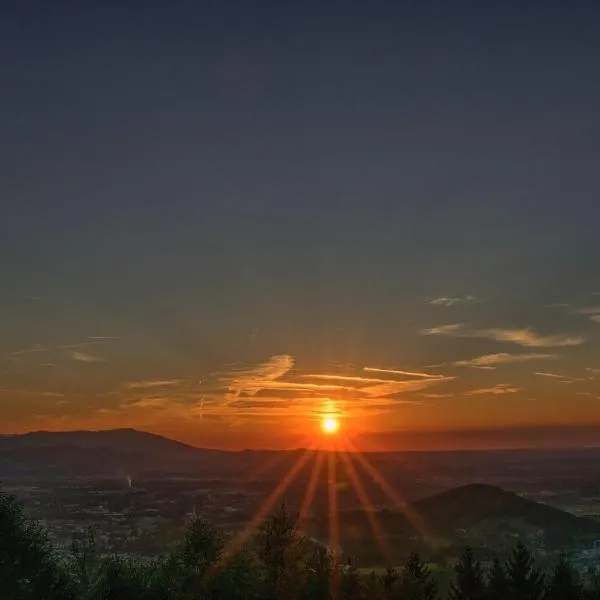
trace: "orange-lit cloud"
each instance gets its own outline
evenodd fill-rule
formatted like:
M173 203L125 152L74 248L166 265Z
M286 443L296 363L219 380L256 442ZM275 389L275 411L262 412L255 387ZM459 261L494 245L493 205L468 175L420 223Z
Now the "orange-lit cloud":
M454 379L453 377L442 377L444 378L426 379L421 379L401 381L393 381L362 388L359 389L361 393L377 397L384 397L403 392L413 392Z
M51 391L29 389L25 389L5 388L0 388L0 393L4 393L14 395L25 395L35 397L42 397L63 398L64 394L62 393Z
M467 394L472 395L500 395L511 394L519 392L520 390L519 388L513 387L509 384L504 383L500 383L493 386L494 387L476 389L468 391Z
M526 362L536 360L547 360L559 358L557 354L543 354L539 353L521 354L498 353L494 354L485 355L466 360L454 361L453 366L478 367L488 367L503 364Z
M567 334L545 335L540 335L527 328L521 329L508 329L498 328L476 329L468 329L464 325L456 324L452 324L422 330L421 333L425 335L448 335L456 337L462 337L483 338L503 342L508 342L527 347L552 347L575 346L579 345L585 342L585 338L580 335Z
M186 380L183 379L172 379L168 380L152 380L132 382L128 382L124 384L124 387L131 390L137 389L141 389L161 387L168 387L175 386Z
M75 350L71 352L71 358L76 361L88 363L95 363L104 362L104 359L81 351Z
M445 377L443 375L439 375L423 372L406 371L404 370L391 369L372 367L364 367L363 371L370 372L374 372L378 373L404 376L417 377L431 379L442 379Z

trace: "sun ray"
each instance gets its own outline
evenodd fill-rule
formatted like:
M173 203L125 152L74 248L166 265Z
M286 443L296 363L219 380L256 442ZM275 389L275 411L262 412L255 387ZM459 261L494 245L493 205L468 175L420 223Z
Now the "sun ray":
M347 443L354 456L364 469L383 490L398 509L405 515L408 520L423 537L429 543L433 538L433 533L423 518L385 479L374 466L372 466L360 451L348 439Z
M244 528L236 535L228 546L228 554L236 550L244 544L248 538L260 525L272 510L275 504L291 484L298 474L310 459L313 453L314 447L306 449L303 453L261 505L253 517Z
M284 462L287 457L287 452L276 452L275 455L270 457L259 465L254 469L250 469L249 472L242 476L239 483L245 484L249 482L258 480Z
M385 533L373 509L373 506L354 466L350 454L343 448L340 453L340 457L344 463L347 474L362 506L382 556L389 563L391 556L390 550Z
M331 582L332 596L337 598L338 580L338 565L339 543L338 499L337 494L336 463L336 452L332 450L328 452L328 496L330 544L333 558L332 580Z
M313 501L318 483L320 474L324 460L324 456L323 452L319 451L316 458L311 475L303 499L300 510L299 517L300 524L303 525L307 520L311 505Z

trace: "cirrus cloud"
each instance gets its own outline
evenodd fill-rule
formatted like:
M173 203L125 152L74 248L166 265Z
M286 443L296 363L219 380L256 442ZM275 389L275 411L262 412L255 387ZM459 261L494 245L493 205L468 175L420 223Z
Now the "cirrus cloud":
M559 358L557 354L532 353L524 354L497 353L493 354L485 355L466 360L455 361L453 364L454 366L483 368L481 367L491 367L495 368L496 365L526 362L537 360L547 360Z
M585 343L585 339L582 335L565 334L543 335L537 334L529 328L498 328L470 329L462 324L450 324L441 326L425 329L420 332L424 335L447 335L455 337L474 338L483 338L501 342L513 343L527 347L552 347L575 346Z

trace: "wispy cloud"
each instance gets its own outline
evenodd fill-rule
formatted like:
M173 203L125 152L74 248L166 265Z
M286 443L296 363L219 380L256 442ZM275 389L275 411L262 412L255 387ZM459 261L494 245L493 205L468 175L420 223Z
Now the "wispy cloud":
M247 368L241 368L227 374L221 378L221 381L227 385L229 393L236 398L241 394L250 395L254 395L269 385L275 382L293 369L295 362L293 356L285 355L275 355L265 362L255 366Z
M463 329L463 324L459 323L454 324L449 324L421 330L422 335L450 335L457 334Z
M52 391L36 390L27 389L11 388L0 387L0 393L15 395L21 395L41 397L62 398L64 397L64 394Z
M427 379L443 379L445 376L423 372L407 371L405 370L391 369L372 367L365 367L362 369L366 372L371 372L385 374L404 376L424 378Z
M102 339L103 340L97 339L89 339L86 341L80 342L60 345L56 346L56 349L74 349L97 345L106 343L110 340Z
M132 382L128 382L124 384L124 387L131 390L137 389L141 389L161 387L167 387L176 386L185 381L184 379L171 379L167 380L152 380Z
M50 349L40 344L34 344L28 348L20 350L9 352L7 356L17 356L29 354L33 353L46 352Z
M389 382L389 379L385 379L366 377L356 376L352 376L336 374L304 374L301 378L316 379L335 381L340 381L359 384L362 383L374 383Z
M421 396L432 399L441 399L450 398L454 396L452 394L442 393L422 393Z
M574 311L576 314L585 315L595 315L600 314L600 306L589 306L591 307L586 307L577 309Z
M478 298L472 295L463 295L465 296L442 297L434 299L429 301L428 304L439 306L450 307L456 304L470 302L478 301Z
M467 360L457 361L453 363L454 366L475 367L481 368L484 367L490 367L502 364L518 363L539 360L557 359L559 355L551 354L534 353L522 354L497 353L477 357Z
M595 368L587 367L586 370L594 374L600 375L600 368Z
M469 329L463 325L451 324L422 330L421 333L425 335L447 335L458 337L484 338L502 342L514 343L526 347L552 347L575 346L579 345L585 342L585 338L580 335L565 334L545 335L539 335L528 328L520 329L489 328L485 329Z
M466 394L473 395L501 395L517 393L520 391L520 388L513 387L509 384L504 383L500 383L488 388L483 388L471 390Z
M563 379L563 376L554 373L548 372L535 372L534 374L537 376L545 377L549 378L558 379Z
M598 324L600 324L600 314L596 315L592 315L590 318L592 321Z
M132 407L140 409L161 409L169 406L171 402L169 398L161 397L154 398L143 398L135 401L127 405L128 407Z
M71 358L75 361L83 362L88 363L97 363L104 362L104 359L78 350L71 351Z
M447 381L454 379L453 377L436 377L438 378L408 380L400 381L392 381L362 388L360 388L360 393L378 397L384 397L404 392L413 392Z
M568 383L581 382L586 380L583 378L575 378L571 377L550 372L535 372L534 375L538 376L555 379L563 383Z

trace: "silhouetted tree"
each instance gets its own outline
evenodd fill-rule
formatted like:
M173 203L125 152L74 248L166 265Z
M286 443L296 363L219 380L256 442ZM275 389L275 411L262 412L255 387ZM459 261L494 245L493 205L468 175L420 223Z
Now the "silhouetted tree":
M299 567L308 560L309 546L306 539L299 535L298 528L298 515L292 515L286 509L285 505L282 505L279 510L264 522L255 541L258 555L264 565L266 572L263 594L264 600L284 600L291 595L292 588L297 595L302 579L299 572Z
M207 596L209 585L216 572L216 568L223 550L223 539L220 533L215 530L211 524L202 519L196 519L187 528L184 540L166 557L157 566L157 573L152 582L153 594L163 600L173 597L178 599L203 595Z
M562 552L555 565L547 583L545 596L546 600L581 600L582 596L582 588L575 572L567 560L565 555Z
M539 600L543 597L544 589L543 577L541 573L535 566L533 558L523 543L518 542L512 551L511 556L507 564L508 594L512 600Z
M80 596L85 596L89 591L98 576L99 562L97 554L97 550L95 534L92 528L89 528L83 537L74 537L71 544L71 556L72 570Z
M480 561L476 560L471 549L467 546L464 550L454 568L455 574L455 580L451 585L449 596L451 600L483 600L485 596L485 588L483 570Z
M362 590L362 582L357 569L350 556L342 569L340 585L340 596L342 600L359 600L363 597Z
M508 580L505 568L503 566L497 558L493 562L492 566L489 572L486 590L486 598L489 600L505 600L508 595Z
M151 577L149 572L144 565L134 560L117 557L111 557L103 561L98 578L93 584L87 593L83 590L81 597L87 600L151 600L150 589Z
M222 567L210 581L206 597L211 600L250 600L259 598L263 573L254 554L244 547Z
M56 556L45 531L36 522L26 518L21 505L15 498L0 491L0 597L5 600L72 600L76 593L73 579L68 574L63 563Z
M437 593L437 585L427 567L423 562L418 553L412 553L409 558L402 572L399 583L399 597L403 600L435 600Z
M588 567L583 575L583 588L582 593L585 600L600 600L600 568L596 567Z
M376 575L374 571L371 571L365 582L364 597L368 600L383 600L383 593L382 585L380 579Z
M306 569L307 573L302 595L306 600L330 600L331 596L331 588L333 564L332 557L329 551L323 546L317 546L308 558Z
M390 565L388 565L382 577L382 581L383 593L385 599L390 600L394 597L395 589L397 585L399 579L399 575L397 570Z

